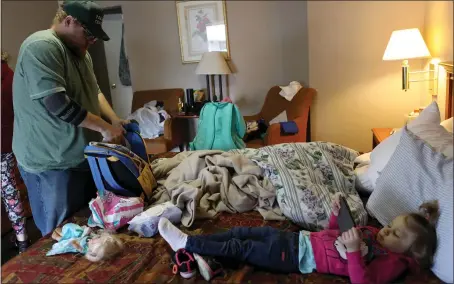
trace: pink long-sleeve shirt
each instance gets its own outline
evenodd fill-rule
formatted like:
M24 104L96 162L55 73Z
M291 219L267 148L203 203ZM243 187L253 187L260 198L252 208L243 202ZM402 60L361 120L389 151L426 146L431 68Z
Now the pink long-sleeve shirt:
M337 223L337 216L331 215L328 229L320 232L314 232L310 234L310 239L314 255L317 273L326 273L345 276L349 276L352 283L389 283L397 278L408 268L415 264L413 260L405 255L393 253L382 247L376 240L376 235L380 231L376 228L366 226L357 228L362 232L363 243L360 251L350 253L346 252L346 247L337 239L341 236Z

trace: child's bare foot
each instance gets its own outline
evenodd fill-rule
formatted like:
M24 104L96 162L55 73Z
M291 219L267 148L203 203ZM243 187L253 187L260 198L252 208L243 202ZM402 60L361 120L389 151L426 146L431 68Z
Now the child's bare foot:
M62 229L60 228L56 228L52 234L51 238L52 236L52 240L53 239L57 241L59 241L62 237Z

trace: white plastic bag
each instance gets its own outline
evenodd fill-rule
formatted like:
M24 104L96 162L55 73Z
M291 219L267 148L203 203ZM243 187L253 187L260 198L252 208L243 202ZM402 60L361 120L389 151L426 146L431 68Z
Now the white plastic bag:
M167 218L170 222L174 223L178 223L181 221L182 211L177 207L169 201L159 204L155 205L151 207L145 211L136 216L128 222L129 225L128 230L135 232L144 237L151 237L155 235L158 231L158 227L159 219L163 217Z
M139 123L141 135L144 138L148 138L150 139L157 138L162 131L163 126L160 125L160 117L156 107L148 108L143 107L137 110L128 117L128 119L135 119Z

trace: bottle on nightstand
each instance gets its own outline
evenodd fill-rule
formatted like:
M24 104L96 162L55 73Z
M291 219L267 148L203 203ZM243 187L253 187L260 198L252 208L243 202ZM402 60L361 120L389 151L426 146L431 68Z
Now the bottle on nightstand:
M181 113L183 112L183 107L184 105L181 99L182 98L179 98L178 105L178 112Z

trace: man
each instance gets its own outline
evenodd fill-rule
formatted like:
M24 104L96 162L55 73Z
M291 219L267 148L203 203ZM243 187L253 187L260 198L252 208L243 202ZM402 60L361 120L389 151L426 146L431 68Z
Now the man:
M14 124L13 147L21 174L27 187L34 220L43 235L48 234L68 216L86 205L96 192L91 174L83 153L85 146L91 141L101 141L101 135L104 141L119 142L123 136L122 120L115 114L98 87L90 56L86 50L99 39L106 41L110 39L102 29L103 11L98 5L90 1L67 1L57 12L51 29L36 32L28 37L21 45L13 83L13 101L15 116ZM101 114L111 122L103 121Z

